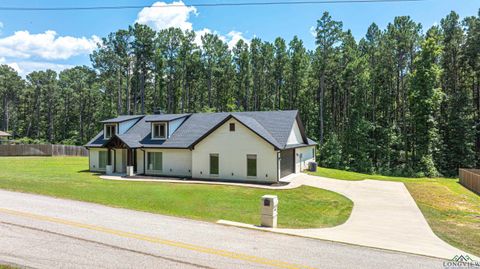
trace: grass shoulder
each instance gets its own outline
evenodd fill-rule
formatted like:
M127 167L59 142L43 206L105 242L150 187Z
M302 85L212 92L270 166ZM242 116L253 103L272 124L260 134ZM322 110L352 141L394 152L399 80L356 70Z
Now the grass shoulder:
M19 267L14 267L10 265L2 264L0 264L0 269L15 269Z
M298 228L331 227L344 223L350 215L353 205L352 201L340 194L325 190L305 186L290 190L268 190L231 186L145 182L123 182L102 180L96 175L84 170L88 167L88 158L68 157L14 158L0 158L0 167L8 167L0 170L0 188L16 191L34 193L83 201L98 203L106 205L207 221L215 221L222 219L254 224L259 224L260 218L260 196L267 194L274 194L279 196L279 214L278 223L280 227Z
M401 177L387 176L375 174L367 174L330 168L318 167L317 172L308 172L309 174L317 176L353 181L370 179L373 180L394 181L399 182L435 182L447 180L448 181L454 180L456 179L444 178L433 178L423 177L419 178L405 177Z

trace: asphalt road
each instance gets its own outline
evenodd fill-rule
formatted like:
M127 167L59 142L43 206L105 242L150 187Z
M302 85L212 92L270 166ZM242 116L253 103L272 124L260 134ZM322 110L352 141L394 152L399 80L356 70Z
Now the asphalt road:
M442 260L428 257L325 241L224 226L216 224L116 208L81 202L0 190L0 264L4 263L35 268L443 268Z

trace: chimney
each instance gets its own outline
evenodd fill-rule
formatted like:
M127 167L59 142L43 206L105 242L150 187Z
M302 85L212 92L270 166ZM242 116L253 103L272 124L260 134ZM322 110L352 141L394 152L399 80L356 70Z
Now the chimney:
M154 108L153 113L153 114L157 115L164 114L164 111L159 108Z

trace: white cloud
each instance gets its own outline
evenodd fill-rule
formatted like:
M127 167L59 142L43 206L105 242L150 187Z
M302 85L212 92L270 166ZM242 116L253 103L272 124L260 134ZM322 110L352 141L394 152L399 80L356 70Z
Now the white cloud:
M213 32L209 29L207 28L203 28L205 29L195 31L195 38L194 43L199 46L203 45L202 44L201 37L205 35L206 34L210 34Z
M156 30L166 29L172 27L180 28L183 30L192 30L193 26L189 19L191 15L198 15L196 7L185 5L183 1L177 1L170 4L163 2L156 2L150 7L143 8L138 14L136 22L147 25ZM201 37L208 33L209 34L217 34L221 40L227 43L230 49L234 47L239 40L242 39L249 43L249 40L245 38L241 32L235 31L230 31L227 35L223 35L213 30L204 27L203 29L195 31L196 35L194 43L201 47L202 44Z
M7 61L5 57L0 57L0 65L4 65L5 64L9 66L19 73L21 72L21 70L17 63L7 63Z
M228 47L231 49L235 46L240 39L244 40L245 42L249 44L250 40L244 37L242 32L234 31L230 31L227 35L223 35L217 32L207 28L205 28L201 30L195 31L196 35L194 42L199 46L203 45L202 44L201 37L205 35L206 34L215 34L219 36L219 39L226 43L227 43Z
M195 37L194 43L198 45L198 46L202 46L202 41L201 39L204 35L209 34L213 34L218 36L220 40L224 41L222 42L227 42L227 38L219 33L219 32L206 28L203 28L205 29L195 31L196 36Z
M237 44L239 40L244 40L248 45L250 42L250 40L249 40L244 37L242 32L234 31L230 31L227 35L227 43L229 48L231 49Z
M151 27L156 30L166 29L172 27L180 28L183 30L192 30L192 23L188 21L191 14L197 15L197 9L192 6L187 6L181 1L176 2L172 2L170 5L164 2L156 2L150 7L143 8L138 14L136 22L147 25Z
M15 70L17 71L20 76L24 77L28 74L34 71L37 71L49 69L56 71L57 73L66 69L74 67L73 65L65 64L61 64L49 62L29 61L18 61L20 62L12 61L14 62L7 61L4 57L0 57L0 64L5 64L11 67Z
M100 42L100 38L96 36L92 36L91 38L66 36L57 36L57 32L49 30L42 33L36 34L32 34L27 31L18 31L11 35L0 39L0 57L17 58L21 58L25 59L33 57L38 57L49 60L67 59L73 56L84 54L88 54L96 48L96 43Z
M309 31L312 36L316 38L317 35L316 28L315 26L311 26L309 30Z

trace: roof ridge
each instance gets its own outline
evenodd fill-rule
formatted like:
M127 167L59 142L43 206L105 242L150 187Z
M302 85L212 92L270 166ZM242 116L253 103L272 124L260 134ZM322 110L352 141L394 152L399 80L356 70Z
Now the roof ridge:
M254 118L250 116L243 116L243 115L239 117L244 117L248 118L252 120L264 131L271 137L267 138L273 140L278 148L282 148L281 144L278 141L272 134L271 132L266 129L263 125ZM238 120L243 124L248 127L248 124L244 122L236 116L232 114L232 118L233 117ZM256 133L259 135L263 137L263 135Z
M253 117L245 115L246 116L241 116L243 117L247 117L253 120L261 126L265 131L271 135L274 140L278 142L273 136L271 132L266 129L258 120ZM232 116L234 116L233 114Z

